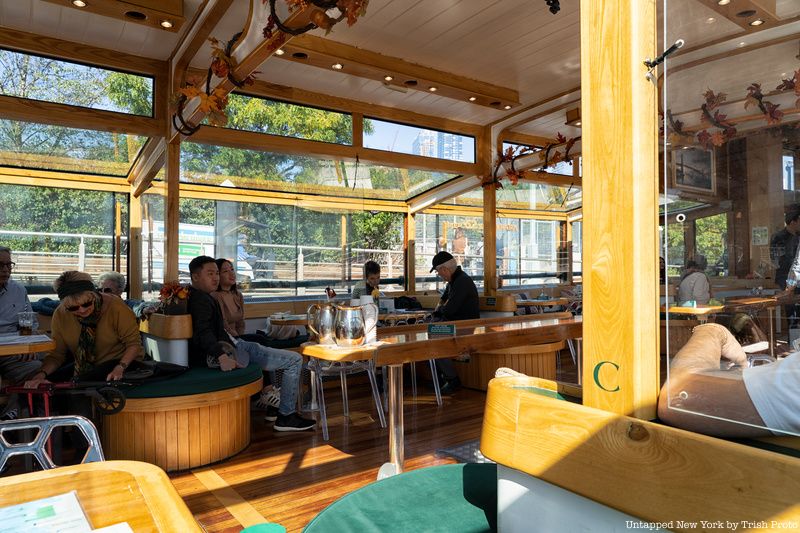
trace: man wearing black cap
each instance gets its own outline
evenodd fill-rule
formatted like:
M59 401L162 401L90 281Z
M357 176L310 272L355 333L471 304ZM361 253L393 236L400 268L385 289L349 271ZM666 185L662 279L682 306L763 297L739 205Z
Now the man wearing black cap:
M472 279L461 268L451 254L445 251L440 251L433 258L431 272L435 271L447 284L441 299L434 312L434 316L446 321L466 320L479 318L479 299L477 289ZM460 382L450 357L436 360L444 382L441 388L442 394L450 394L460 387Z

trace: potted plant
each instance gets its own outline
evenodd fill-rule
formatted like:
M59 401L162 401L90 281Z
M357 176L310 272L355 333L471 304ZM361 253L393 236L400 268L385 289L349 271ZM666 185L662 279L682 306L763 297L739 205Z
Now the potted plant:
M166 315L176 315L187 314L187 307L189 290L187 286L182 285L176 281L164 283L160 291L160 304L159 311Z

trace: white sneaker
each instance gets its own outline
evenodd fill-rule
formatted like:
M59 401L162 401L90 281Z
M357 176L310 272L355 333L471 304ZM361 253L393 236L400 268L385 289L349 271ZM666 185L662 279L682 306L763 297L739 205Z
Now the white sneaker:
M280 387L273 387L270 389L262 392L260 396L256 402L256 407L260 409L265 409L270 406L277 408L280 403Z

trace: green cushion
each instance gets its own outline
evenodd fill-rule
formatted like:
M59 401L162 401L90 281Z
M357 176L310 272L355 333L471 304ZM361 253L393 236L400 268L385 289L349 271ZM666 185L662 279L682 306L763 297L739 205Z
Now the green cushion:
M262 370L257 364L252 364L245 368L224 372L218 369L204 368L192 368L177 376L144 384L124 390L126 398L150 398L180 396L205 393L234 388L254 382L262 377Z
M304 529L304 533L358 533L378 531L382 533L401 532L449 532L472 533L496 531L497 491L496 464L458 464L423 468L374 482L335 501L314 518Z

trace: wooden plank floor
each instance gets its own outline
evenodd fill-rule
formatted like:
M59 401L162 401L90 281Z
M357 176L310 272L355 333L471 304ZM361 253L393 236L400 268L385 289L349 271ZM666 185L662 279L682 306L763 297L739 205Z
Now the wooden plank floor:
M373 420L376 416L367 381L352 376L349 380L350 422L344 420L338 381L333 381L326 388L331 439L327 442L323 441L321 432L277 433L263 419L263 413L254 410L252 424L253 438L249 447L231 459L205 468L170 475L174 485L202 526L209 532L239 532L243 527L266 521L280 523L289 531L299 531L319 512L336 499L375 480L379 466L388 459L388 432ZM479 438L486 393L464 389L445 399L443 408L437 407L431 388L420 385L420 396L415 400L411 397L410 384L406 379L405 421L407 470L455 462L435 455L436 450Z

